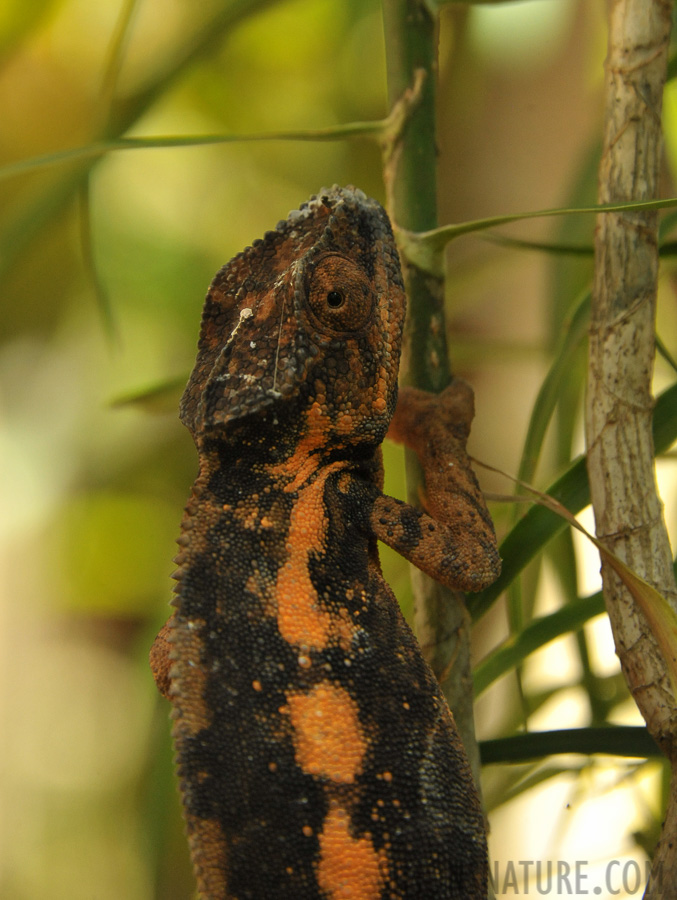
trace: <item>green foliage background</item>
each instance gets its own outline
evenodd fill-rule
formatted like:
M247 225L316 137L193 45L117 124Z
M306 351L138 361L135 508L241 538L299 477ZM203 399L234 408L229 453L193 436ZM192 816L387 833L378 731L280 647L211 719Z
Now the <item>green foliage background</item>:
M166 705L155 696L146 653L168 612L172 547L195 467L194 450L175 413L178 395L193 362L203 293L216 269L324 184L352 182L383 201L380 152L373 138L223 142L200 146L126 148L102 155L99 142L125 137L235 135L298 131L383 119L388 110L381 6L377 0L209 0L197 5L174 0L33 0L7 0L0 13L0 484L2 492L0 622L0 896L11 900L186 898L193 889L174 784ZM604 46L603 5L566 0L533 1L512 10L447 3L441 8L439 92L440 222L454 222L502 213L594 203L596 150L601 131L598 102ZM475 386L478 410L473 455L547 486L581 448L579 411L583 373L585 321L570 318L591 275L589 255L555 256L466 237L449 248L449 326L454 367ZM527 726L548 727L635 721L601 621L580 630L602 606L586 599L597 563L560 536L545 566L533 566L475 630L481 688L511 672L479 701L478 728L484 738L504 737ZM576 755L518 767L488 767L485 792L490 809L497 809L492 847L495 858L536 855L500 822L517 814L508 801L543 781L560 785L550 821L552 855L567 827L563 796L591 815L582 795L606 793L608 784L624 783L639 798L616 854L650 845L661 811L659 763L619 763L598 782L591 758ZM537 466L520 461L531 409L552 359L558 360L557 417ZM589 248L593 219L580 217L522 226L513 236ZM661 285L659 332L669 353L677 356L677 320L669 261ZM407 610L411 597L405 566L388 554L387 575ZM401 455L386 447L390 491L404 495ZM668 169L675 155L675 95L671 85L666 100ZM663 466L669 524L674 524L674 462ZM502 536L523 510L494 507ZM675 380L670 363L659 360L657 390ZM566 637L549 657L529 655L562 632ZM512 489L496 475L482 475L486 489L506 494ZM80 147L90 151L65 159L60 152ZM516 637L487 657L511 629Z

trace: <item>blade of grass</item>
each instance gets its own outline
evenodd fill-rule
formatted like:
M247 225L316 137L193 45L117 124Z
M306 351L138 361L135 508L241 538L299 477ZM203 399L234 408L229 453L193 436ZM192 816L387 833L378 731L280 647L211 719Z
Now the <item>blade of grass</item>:
M91 207L91 173L84 179L77 192L78 204L80 241L85 271L92 285L102 321L104 331L110 343L119 343L119 332L108 292L97 266ZM131 34L132 22L138 7L139 0L124 0L117 22L110 41L100 89L99 117L104 127L109 115L125 53Z
M107 404L112 408L121 408L131 406L135 406L150 412L171 412L175 413L180 395L189 377L189 372L180 375L122 393L111 398Z
M677 362L673 357L658 334L655 334L655 341L657 351L661 356L670 366L677 373Z
M108 115L116 90L120 73L123 65L125 53L130 42L133 21L140 5L139 0L124 0L109 44L100 91L103 107Z
M492 232L481 236L486 240L512 249L543 252L551 255L593 257L594 251L592 245L558 243L514 238ZM664 242L659 248L659 257L670 257L677 254L677 242Z
M538 786L562 774L570 774L579 771L584 766L565 766L545 765L537 762L531 764L527 772L518 770L512 780L507 783L502 783L498 791L493 790L487 791L486 811L490 814L505 804ZM509 772L514 771L514 767L510 766Z
M243 142L299 141L317 142L342 140L355 137L380 136L388 126L389 119L348 123L320 129L278 131L244 134L217 134L114 138L97 141L78 147L57 151L8 164L0 168L0 181L30 172L71 162L94 161L113 151L201 146Z
M119 335L109 295L105 285L100 276L96 262L92 230L89 179L83 183L78 194L78 206L80 230L80 243L85 271L94 291L100 315L106 336L111 343L118 343Z
M666 669L672 684L673 693L677 696L677 615L665 598L655 587L632 570L621 558L607 548L602 541L588 532L569 510L560 502L551 496L521 481L521 486L534 496L539 504L553 512L586 537L598 550L603 562L611 568L623 583L641 610L649 624L653 635L663 656Z
M586 290L575 306L568 322L563 323L559 345L555 350L552 365L540 388L532 409L518 472L518 481L531 482L537 466L546 432L561 396L562 385L570 375L577 351L587 332L590 303L590 292ZM507 597L508 615L511 633L519 634L524 626L524 619L531 619L533 600L527 599L527 607L525 611L520 579L515 579L509 586ZM519 484L515 488L519 493Z
M541 241L534 241L516 238L496 233L490 232L482 236L486 240L513 249L544 252L555 255L593 256L593 245L569 244Z
M589 289L593 272L593 255L550 255L548 270L548 343L550 353L556 352L562 341L562 337L571 325L572 307ZM571 460L575 429L578 423L581 397L584 387L586 333L568 356L568 370L565 378L560 381L554 413L548 429L553 438L549 455L550 471L561 471ZM559 582L565 606L578 599L578 562L570 529L565 529L550 542L544 554ZM596 188L601 146L596 137L583 151L567 193L566 207L585 207L596 203ZM606 722L610 704L603 705L598 701L605 688L591 668L586 634L582 626L573 634L581 668L580 685L586 692L591 713L591 725ZM588 216L560 218L554 222L554 243L592 247L595 222ZM529 609L532 613L536 600L534 595ZM586 330L589 319L586 315Z
M663 242L663 240L677 224L677 209L664 215L659 224L659 244Z
M519 469L518 479L524 481L532 481L547 429L558 401L561 386L570 373L573 358L587 333L589 318L591 294L589 290L584 292L575 305L568 321L564 325L558 347L555 350L552 364L540 388L532 410Z
M658 590L635 572L618 556L612 552L596 537L592 535L577 521L572 513L558 501L544 493L530 487L529 491L537 497L539 503L553 511L581 533L596 546L603 561L612 568L628 590L643 613L659 646L664 658L666 669L672 683L673 692L677 697L677 615L665 598Z
M581 754L605 754L623 757L661 757L662 753L644 726L601 726L583 728L565 729L514 735L509 737L480 741L481 764L522 762L550 755L574 753Z
M551 614L533 620L525 626L520 634L516 634L508 638L477 665L474 671L473 678L475 697L477 697L501 676L524 662L529 655L542 648L555 639L578 629L586 622L605 611L603 594L599 592L589 597L581 598L566 605Z
M495 216L448 225L424 232L413 232L398 228L398 241L408 260L419 268L433 275L438 275L439 260L441 252L450 241L464 235L484 231L503 225L523 220L579 214L586 215L606 212L643 211L664 209L677 206L677 197L655 200L604 204L585 207L566 207Z

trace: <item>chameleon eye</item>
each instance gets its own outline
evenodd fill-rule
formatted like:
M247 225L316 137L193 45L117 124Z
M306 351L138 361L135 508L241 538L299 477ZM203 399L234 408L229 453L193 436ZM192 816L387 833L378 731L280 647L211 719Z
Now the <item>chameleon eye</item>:
M327 303L330 308L335 309L339 308L343 305L345 297L340 291L334 290L327 293Z
M321 326L337 331L355 331L363 327L370 318L373 307L373 292L368 278L362 267L352 260L336 255L322 257L310 272L307 297L310 308Z

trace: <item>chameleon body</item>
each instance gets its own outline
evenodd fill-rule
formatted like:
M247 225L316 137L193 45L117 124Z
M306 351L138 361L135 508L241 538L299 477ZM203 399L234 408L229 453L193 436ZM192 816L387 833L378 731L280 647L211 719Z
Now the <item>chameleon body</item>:
M383 495L380 445L394 415L405 300L399 262L388 218L380 206L355 189L335 187L319 194L219 270L206 298L197 361L181 403L181 417L194 436L201 465L182 522L174 614L153 645L152 664L160 688L172 702L180 788L200 896L209 900L469 900L486 896L486 848L482 813L470 771L448 707L381 572L377 550L379 538L439 580L464 589L479 589L495 578L499 565L493 528L464 451L473 409L470 389L456 381L440 398L404 390L391 433L417 449L427 467L427 513Z

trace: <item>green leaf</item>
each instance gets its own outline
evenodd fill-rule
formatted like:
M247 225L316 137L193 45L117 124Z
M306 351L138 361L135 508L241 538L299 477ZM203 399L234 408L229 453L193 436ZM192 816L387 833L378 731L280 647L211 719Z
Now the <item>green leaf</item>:
M110 41L105 64L100 93L103 100L104 107L108 110L116 91L119 75L123 65L125 53L131 37L133 21L140 5L140 0L123 0L122 6L119 13L117 22Z
M533 407L522 455L518 477L523 481L531 481L537 465L546 431L559 397L561 386L570 374L573 359L581 343L586 338L589 319L591 295L587 290L580 298L574 308L569 321L565 324L559 344L555 351L553 362L547 375L542 383Z
M157 412L164 413L171 412L176 413L179 398L188 380L188 372L174 377L161 380L152 384L139 387L113 397L109 401L109 407L118 408L129 406L136 406L150 412Z
M510 766L508 771L516 773L510 780L501 779L499 790L486 789L483 784L483 797L487 813L491 813L503 805L524 794L536 787L560 775L573 773L580 770L583 766L562 765L558 766L536 762L531 764L525 774L521 765L518 769L517 765Z
M276 131L246 134L218 134L141 137L123 137L97 141L78 147L57 151L8 164L0 168L0 181L33 171L73 162L94 160L112 152L126 150L155 149L212 145L243 142L297 141L305 142L337 141L357 137L379 136L388 123L388 119L348 123L320 129Z
M599 592L589 597L581 598L567 604L553 613L533 620L523 628L522 632L508 638L477 665L473 677L475 697L479 695L501 676L517 666L521 665L528 656L562 635L578 630L586 622L605 611L603 594Z
M605 546L602 541L588 532L568 509L550 496L530 487L530 492L536 495L540 504L556 513L566 522L581 533L596 546L604 563L614 571L634 598L649 623L653 635L660 647L675 696L677 696L677 616L670 605L657 589L643 579L635 572L619 557Z
M655 335L656 350L661 356L676 373L677 371L677 362L673 357L658 334Z
M554 242L536 241L514 238L496 233L489 233L483 236L488 241L513 249L545 252L554 255L567 255L593 257L594 251L592 244L569 244Z
M488 241L513 249L531 251L544 252L551 255L593 257L595 248L590 244L574 244L557 242L537 241L516 238L496 233L489 233L483 236ZM659 248L659 257L670 257L677 254L677 242L664 242ZM674 221L670 220L673 225Z
M84 267L95 294L100 315L106 336L112 344L120 338L109 294L99 272L96 259L92 229L90 180L88 179L83 182L78 194L79 221L80 227L80 242Z
M623 757L661 757L661 751L644 726L601 726L583 728L567 729L521 734L503 738L481 741L480 746L481 760L483 764L498 763L515 763L554 754L574 753L583 754L606 754Z
M677 206L677 198L643 201L634 201L597 205L588 207L556 208L531 212L501 215L444 226L424 232L411 232L398 228L398 243L402 248L408 260L418 268L433 275L439 276L439 259L441 252L450 241L464 235L489 229L522 220L580 214L590 214L652 211Z

